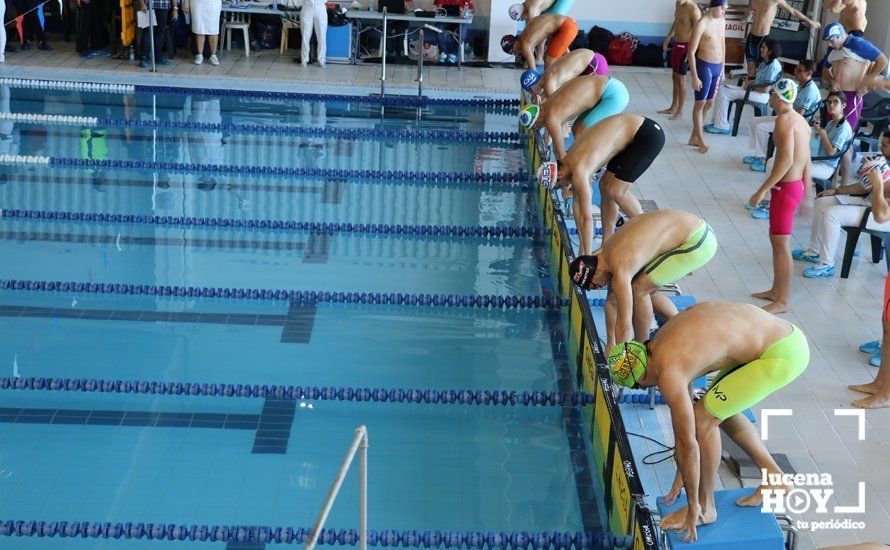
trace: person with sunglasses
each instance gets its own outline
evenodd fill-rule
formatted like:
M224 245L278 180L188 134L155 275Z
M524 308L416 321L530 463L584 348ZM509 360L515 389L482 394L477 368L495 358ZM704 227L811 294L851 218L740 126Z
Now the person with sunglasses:
M609 289L605 308L608 348L616 342L635 338L642 341L648 337L654 314L654 307L658 308L659 314L668 319L677 314L677 309L667 297L659 293L660 287L678 280L708 263L716 253L718 242L711 227L698 216L681 210L665 209L641 214L625 222L595 255L578 256L570 265L569 273L576 285L583 290L593 290L608 285Z
M773 480L783 473L743 412L799 377L809 365L810 351L806 336L798 327L755 306L738 302L716 301L700 303L680 313L663 325L653 339L647 342L625 341L609 350L608 363L613 381L620 386L644 388L657 385L670 411L675 443L675 458L689 504L662 518L661 528L685 533L684 540L697 540L697 526L718 521L714 497L716 480L721 459L721 440L718 427L743 449ZM690 396L690 386L693 381L713 372L716 376L704 395L694 403ZM764 489L781 490L780 486L767 485L738 500L739 506L761 507ZM678 492L672 492L667 500L675 498Z

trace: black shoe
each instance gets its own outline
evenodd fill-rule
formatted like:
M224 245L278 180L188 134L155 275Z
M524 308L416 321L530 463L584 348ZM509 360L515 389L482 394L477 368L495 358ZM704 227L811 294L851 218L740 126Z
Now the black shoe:
M26 42L21 45L21 50L23 51L27 51L31 49L30 43Z
M12 53L17 51L17 49L11 43L7 43L6 47L5 48L5 53Z
M38 44L38 49L44 51L49 51L53 50L53 47L49 45L46 41L40 41Z

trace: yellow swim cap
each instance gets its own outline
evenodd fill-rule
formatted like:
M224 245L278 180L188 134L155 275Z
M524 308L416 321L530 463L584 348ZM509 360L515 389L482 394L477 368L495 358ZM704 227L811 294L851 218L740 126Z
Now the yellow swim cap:
M631 340L618 344L611 349L608 356L608 363L612 378L617 383L626 387L636 387L640 379L644 377L646 371L647 355L646 345Z

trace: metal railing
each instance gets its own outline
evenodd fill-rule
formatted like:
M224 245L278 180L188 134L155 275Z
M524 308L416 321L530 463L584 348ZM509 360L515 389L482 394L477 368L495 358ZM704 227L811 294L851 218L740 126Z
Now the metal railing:
M388 50L388 10L384 6L383 13L383 17L381 47L381 65L380 88L380 98L385 97L386 89L387 62ZM422 27L419 32L419 41L418 68L416 81L418 84L418 98L423 98L423 80L424 58L424 39L425 35ZM406 41L408 35L403 35Z
M382 31L381 54L381 90L380 94L381 98L385 96L386 71L387 51L388 11L386 7L383 8L383 26Z
M423 74L424 51L425 47L424 38L424 30L422 27L419 32L419 43L418 68L417 76L416 81L418 84L418 98L422 98Z
M313 550L318 542L318 538L356 453L359 453L359 550L366 550L368 529L367 522L367 461L368 433L365 425L361 425L357 429L338 473L327 496L321 511L315 523L305 546L306 550Z

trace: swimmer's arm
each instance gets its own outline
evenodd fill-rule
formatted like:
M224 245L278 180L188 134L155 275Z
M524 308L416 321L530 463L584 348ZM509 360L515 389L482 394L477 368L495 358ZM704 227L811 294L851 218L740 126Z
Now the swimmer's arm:
M784 0L777 0L778 7L788 12L794 17L799 20L805 22L809 26L813 28L817 29L821 27L821 25L807 17L806 15L799 11L794 8L790 5Z
M530 70L535 70L536 68L535 62L534 49L530 43L526 43L529 41L522 40L521 43L522 52L526 62L526 68Z
M693 83L699 82L699 89L701 85L700 80L698 77L696 58L697 50L699 46L704 27L704 17L694 24L690 39L687 54L687 62L691 76L692 74Z
M633 329L633 311L634 301L630 278L626 273L619 271L613 272L610 289L615 296L617 302L616 337L616 342L624 342L628 340L632 340L634 336Z
M881 176L876 169L870 175L870 180L873 186L872 193L872 214L876 223L884 223L890 220L890 205L884 192L884 184Z
M675 36L676 20L675 20L670 27L668 35L665 38L663 44L663 51L668 51L671 39Z
M559 123L554 116L548 116L544 124L547 132L548 132L553 143L554 151L557 160L561 160L566 154L562 128L562 124Z
M576 223L578 227L578 231L580 243L579 247L581 255L586 255L591 253L593 240L593 216L591 200L591 192L590 183L584 179L584 172L577 170L573 170L571 177L573 193L574 193L574 204L579 206L579 215L576 215Z
M700 450L697 438L693 405L688 393L688 384L683 384L671 379L659 383L659 388L670 410L675 442L675 457L683 482L690 507L700 505L698 501L700 473Z
M873 62L863 80L865 82L873 79L884 72L888 64L888 59L885 54L881 53Z

